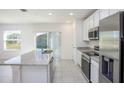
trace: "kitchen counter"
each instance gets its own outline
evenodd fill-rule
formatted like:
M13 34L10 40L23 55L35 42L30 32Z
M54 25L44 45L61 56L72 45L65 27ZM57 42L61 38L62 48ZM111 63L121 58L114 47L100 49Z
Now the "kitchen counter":
M48 65L50 61L50 60L52 57L52 52L48 54L49 53L45 54L41 54L43 53L40 51L34 50L36 51L32 51L28 53L15 57L7 60L0 60L0 65Z
M91 59L98 63L99 65L99 56L91 56Z
M89 47L77 47L77 50L81 51L79 52L84 52L93 51L93 49Z
M7 80L7 81L4 81L0 80L1 83L8 83L8 81L10 82L13 83L48 83L52 81L52 74L53 74L51 66L52 66L53 62L52 52L48 53L41 54L43 53L40 51L34 50L36 51L32 51L28 53L6 60L1 60L0 63L0 68L4 69L2 70L7 70L9 74L10 73L11 73L12 79L9 80L13 80L12 81ZM9 67L9 70L6 69L6 67ZM1 69L0 71L2 71Z

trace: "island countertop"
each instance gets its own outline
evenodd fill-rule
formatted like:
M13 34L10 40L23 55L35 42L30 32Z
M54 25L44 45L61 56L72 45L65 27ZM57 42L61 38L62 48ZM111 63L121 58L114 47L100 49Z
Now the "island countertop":
M40 51L35 50L30 52L16 57L6 60L2 61L4 60L0 61L0 65L48 65L52 57L52 53L46 54L42 54L42 52Z

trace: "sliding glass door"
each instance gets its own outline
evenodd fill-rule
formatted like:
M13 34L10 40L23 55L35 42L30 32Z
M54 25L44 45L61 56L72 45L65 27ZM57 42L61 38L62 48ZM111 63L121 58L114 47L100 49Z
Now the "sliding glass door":
M61 53L61 33L59 32L39 32L41 33L37 33L36 36L37 36L36 39L36 48L39 50L43 50L41 51L46 50L52 50L53 51L53 55L56 59L60 59Z

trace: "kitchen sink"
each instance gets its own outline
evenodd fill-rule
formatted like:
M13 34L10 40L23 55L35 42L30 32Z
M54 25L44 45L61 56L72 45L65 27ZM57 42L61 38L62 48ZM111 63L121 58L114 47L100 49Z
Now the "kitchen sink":
M49 54L53 52L53 50L45 50L41 53L45 54Z

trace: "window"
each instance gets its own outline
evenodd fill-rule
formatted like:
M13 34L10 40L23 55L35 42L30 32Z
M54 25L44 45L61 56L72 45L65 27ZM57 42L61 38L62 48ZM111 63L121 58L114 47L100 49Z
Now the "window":
M4 34L4 49L7 50L15 50L20 49L21 45L20 38L21 32L19 31L5 31Z

